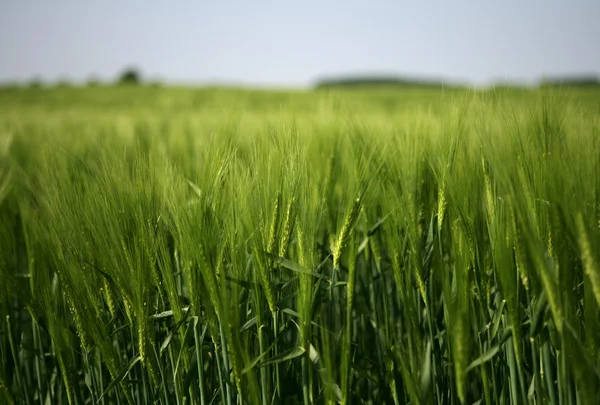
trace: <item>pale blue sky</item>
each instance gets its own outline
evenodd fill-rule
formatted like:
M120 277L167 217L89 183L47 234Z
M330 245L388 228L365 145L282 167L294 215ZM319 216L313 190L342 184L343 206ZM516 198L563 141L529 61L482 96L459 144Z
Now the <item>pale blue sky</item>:
M298 86L309 84L319 76L346 73L381 73L415 76L433 76L450 80L466 80L478 85L505 78L511 81L532 82L543 76L577 73L600 74L600 0L416 1L240 1L122 1L0 0L0 81L29 80L35 75L52 82L64 76L79 82L95 75L103 79L112 79L126 65L137 65L146 76L182 83L231 82L253 85Z

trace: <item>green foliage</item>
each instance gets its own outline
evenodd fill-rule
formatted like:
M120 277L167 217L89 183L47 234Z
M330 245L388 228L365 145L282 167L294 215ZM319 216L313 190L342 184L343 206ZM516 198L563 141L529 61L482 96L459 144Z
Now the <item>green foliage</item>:
M17 89L0 92L0 287L0 403L17 404L246 404L296 403L487 404L598 404L600 365L600 92L585 89L473 93L427 88L409 88L401 95L386 90L347 92L271 92L122 86L89 88Z
M133 68L128 68L121 73L118 79L118 84L125 85L136 85L140 83L141 81L141 76L139 72L135 69Z

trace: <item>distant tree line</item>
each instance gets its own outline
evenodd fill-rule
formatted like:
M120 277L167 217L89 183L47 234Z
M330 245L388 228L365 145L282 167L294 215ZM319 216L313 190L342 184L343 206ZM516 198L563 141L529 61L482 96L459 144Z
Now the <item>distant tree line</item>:
M448 87L448 85L440 80L416 78L410 78L390 76L349 76L347 77L325 78L317 81L315 86L317 89L332 88L340 88L349 87L353 88L360 87L439 87Z
M541 87L563 86L570 87L591 87L600 86L600 77L595 75L584 75L580 76L568 76L564 77L544 78L541 83Z
M464 88L467 84L453 83L448 83L438 79L377 75L343 76L321 78L314 83L315 89L390 88ZM539 83L539 87L600 87L600 76L592 74L588 75L576 75L560 77L545 77ZM149 82L144 80L140 70L134 67L127 67L115 79L111 84L132 86L144 84L152 86L160 86L160 82L156 81ZM32 88L39 88L45 86L40 76L35 76L25 85ZM105 84L110 84L102 81L96 76L92 76L85 84L89 87L95 87ZM73 84L66 77L62 77L55 83L55 87L68 87ZM19 83L0 83L0 87L20 87ZM517 85L507 85L499 83L497 87L524 87Z
M349 76L347 77L337 77L325 78L317 81L314 87L317 89L342 88L397 88L456 88L462 87L462 84L452 83L447 83L440 80L417 78L412 78L389 76ZM591 87L600 86L600 77L593 75L574 75L563 77L545 78L539 83L540 87L554 87L558 86L571 87ZM518 86L507 86L510 87L520 87Z
M93 75L85 82L85 86L90 87L97 87L103 85L108 85L112 84L117 85L139 85L143 83L142 75L138 69L134 68L126 68L118 75L112 83L102 81L98 76ZM62 76L52 84L44 81L40 76L36 75L27 82L25 83L12 82L14 83L0 83L0 87L6 88L9 87L14 88L18 87L41 88L47 85L56 87L65 88L70 87L75 84L66 76ZM159 85L154 81L147 83L153 86Z

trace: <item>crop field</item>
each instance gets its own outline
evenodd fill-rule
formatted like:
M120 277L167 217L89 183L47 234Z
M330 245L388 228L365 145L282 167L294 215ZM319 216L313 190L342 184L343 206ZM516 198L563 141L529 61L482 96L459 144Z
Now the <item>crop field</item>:
M600 404L600 91L593 88L483 91L427 88L296 91L170 88L155 86L0 89L0 404L174 404Z

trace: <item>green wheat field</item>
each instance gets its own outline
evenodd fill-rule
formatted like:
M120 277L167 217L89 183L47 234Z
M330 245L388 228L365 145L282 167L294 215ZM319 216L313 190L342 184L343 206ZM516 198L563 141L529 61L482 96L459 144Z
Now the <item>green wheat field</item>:
M472 90L426 88L295 91L173 88L156 86L111 86L91 88L3 88L0 97L0 404L174 404L598 404L600 395L600 89Z

